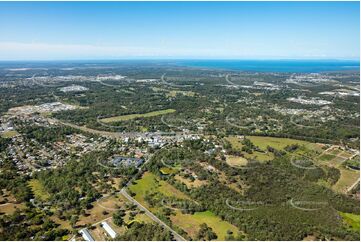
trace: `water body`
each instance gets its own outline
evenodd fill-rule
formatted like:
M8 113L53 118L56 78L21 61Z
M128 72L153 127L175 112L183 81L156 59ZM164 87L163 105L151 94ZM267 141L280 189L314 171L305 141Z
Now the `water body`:
M313 73L335 71L351 71L360 69L360 60L180 60L175 62L175 64L180 66L195 67L230 70L239 71L271 72L298 72Z

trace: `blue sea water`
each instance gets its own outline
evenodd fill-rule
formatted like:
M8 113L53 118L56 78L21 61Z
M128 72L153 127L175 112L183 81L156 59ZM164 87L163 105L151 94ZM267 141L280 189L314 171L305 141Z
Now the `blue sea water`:
M175 62L176 65L191 67L198 67L214 69L220 69L240 71L272 72L299 72L312 73L334 71L339 71L360 70L360 60L180 60Z

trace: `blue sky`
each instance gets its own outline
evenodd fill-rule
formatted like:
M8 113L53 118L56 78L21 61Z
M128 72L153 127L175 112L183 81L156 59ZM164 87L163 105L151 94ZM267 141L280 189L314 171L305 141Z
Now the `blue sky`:
M38 2L34 3L18 2L0 2L0 60L96 59L143 58L199 58L266 59L281 59L285 58L306 59L352 59L359 58L360 30L359 2L130 2Z

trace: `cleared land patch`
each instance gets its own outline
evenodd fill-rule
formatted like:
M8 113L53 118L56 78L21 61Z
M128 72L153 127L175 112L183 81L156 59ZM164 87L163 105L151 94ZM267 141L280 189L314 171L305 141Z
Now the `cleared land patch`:
M175 197L181 199L190 199L185 194L178 190L168 183L159 179L153 173L147 172L145 172L141 179L136 181L136 184L130 185L129 189L136 194L135 199L139 202L143 204L146 204L144 200L144 196L148 193L153 192L157 192L161 193L166 196L171 197Z
M167 109L163 110L155 111L151 112L142 114L134 114L124 115L106 118L100 119L101 122L108 123L116 122L121 121L126 121L131 120L137 118L145 118L158 116L176 112L176 110L174 109Z
M92 224L98 222L111 216L116 210L116 209L120 208L124 206L126 200L121 194L117 194L100 200L99 203L95 202L94 207L86 211L86 214L81 216L78 221L77 225L81 225Z
M201 212L197 212L193 215L189 214L183 214L179 211L175 211L175 215L171 215L171 219L174 225L175 225L185 230L194 240L198 232L200 224L205 223L210 226L217 235L219 240L225 240L228 230L232 231L234 235L237 235L238 229L234 226L228 222L224 221L213 213L209 211ZM130 190L136 194L135 199L144 205L147 205L143 197L149 192L157 192L162 194L168 197L173 197L181 199L185 199L189 200L190 198L186 195L175 188L166 182L158 178L153 174L147 171L140 180L138 180L136 184L130 186ZM159 211L160 207L155 208L150 208L151 212Z
M319 164L324 165L331 167L337 168L341 174L339 180L331 188L335 191L339 192L344 193L359 179L360 174L359 170L348 168L343 165L353 155L349 152L343 151L337 148L331 148L325 151L322 155L317 158Z
M46 201L50 198L50 194L48 193L40 182L39 180L35 179L31 179L29 182L29 186L30 186L34 194L35 198L40 200L42 201Z
M300 146L304 146L308 149L318 151L322 151L322 150L317 144L306 141L287 138L268 137L260 136L247 136L248 140L249 138L253 144L257 146L263 150L266 150L268 145L279 150L283 149L288 145L296 144Z
M317 154L323 152L321 144L313 143L306 141L287 138L283 138L260 136L246 136L245 138L249 139L254 145L260 148L260 151L253 151L251 154L243 151L244 158L249 160L266 161L274 159L274 154L266 150L268 146L272 147L278 150L284 150L285 147L290 145L297 144L300 148L295 152L302 154L306 152L311 152ZM244 145L242 143L243 137L231 136L226 138L227 141L229 141L233 149L241 151Z
M6 131L1 134L1 137L6 138L11 138L16 136L20 134L16 131L12 130L13 131Z
M162 167L160 170L160 171L163 175L167 175L172 174L176 172L176 169L175 169L168 167Z
M247 159L242 157L229 155L230 156L226 156L226 161L228 165L236 167L246 166L248 162L248 160Z
M183 177L179 175L175 175L174 178L179 181L185 184L188 188L192 188L196 187L196 188L207 184L207 181L203 180L196 179L193 181L192 181L189 179Z
M339 167L339 169L341 173L340 179L337 182L332 188L335 190L340 192L344 192L355 183L360 176L360 173L357 171L351 170L344 168Z
M349 225L354 231L359 232L360 230L360 215L353 214L349 213L345 213L339 212L343 219L345 223Z
M239 231L235 226L223 220L210 211L201 212L197 212L192 215L190 214L183 214L178 211L175 216L171 216L172 222L187 232L192 238L192 239L196 239L196 236L199 230L199 226L203 223L206 223L217 235L217 240L225 240L228 230L232 231L234 235L238 235Z
M196 94L194 92L190 91L184 91L173 90L169 91L166 95L168 97L176 97L178 93L179 94L186 96L192 97Z
M17 209L22 209L26 207L25 204L19 203L21 204L6 203L8 204L1 204L0 207L0 214L4 213L5 214L10 214L14 213Z

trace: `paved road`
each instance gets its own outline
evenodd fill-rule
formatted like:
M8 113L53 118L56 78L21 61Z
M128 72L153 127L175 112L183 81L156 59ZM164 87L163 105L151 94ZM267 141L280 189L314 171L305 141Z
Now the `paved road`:
M145 212L147 216L149 216L151 219L171 232L176 240L179 241L185 241L186 239L184 238L175 231L162 221L158 218L146 208L133 198L128 194L125 188L123 188L120 193L129 200L129 201L138 206L139 209Z
M89 128L85 126L81 126L71 123L59 120L60 119L51 118L46 119L50 122L55 123L59 123L63 125L67 126L84 131L85 132L91 133L108 138L122 139L127 138L142 138L144 139L148 137L166 135L172 135L168 137L170 137L175 140L184 137L184 132L160 132L162 131L154 132L145 132L147 133L141 132L115 132L105 131ZM196 135L193 133L187 133L187 135Z
M127 193L127 187L132 184L136 176L135 176L121 189L120 194L121 194L131 202L136 205L137 205L140 210L144 211L147 216L151 218L151 219L171 232L176 240L179 241L186 241L186 239L184 238L175 231L170 227L162 221L146 208L132 197ZM150 161L153 156L154 155L152 155L148 157L148 158L139 169L139 173L137 174L142 173L142 171L143 167Z
M140 210L144 211L147 216L151 218L151 219L171 232L176 240L179 241L186 241L186 239L184 238L175 231L170 227L162 221L146 208L132 197L127 193L127 188L134 180L136 176L135 176L121 189L120 193L131 202L136 205L137 205ZM150 161L153 156L152 154L143 164L140 168L138 174L143 172L142 171L143 167Z
M230 74L227 74L225 78L226 82L231 85L234 86L239 86L237 85L231 81L229 79Z
M137 201L128 194L126 190L129 185L133 182L136 176L134 176L120 191L119 193L121 194L131 202L136 205L137 205L140 210L144 211L147 216L160 225L171 232L176 240L179 241L186 241L186 239L184 238L175 231L170 227L158 218L152 213ZM138 174L143 172L142 171L143 167L150 161L153 155L152 155L148 157L148 158L139 169L139 170ZM94 226L102 222L112 218L112 216L109 217L104 219L93 224L93 226ZM97 202L100 200L110 196L111 195L104 197L103 197L97 200ZM98 205L102 206L98 203ZM109 208L104 208L107 209Z

